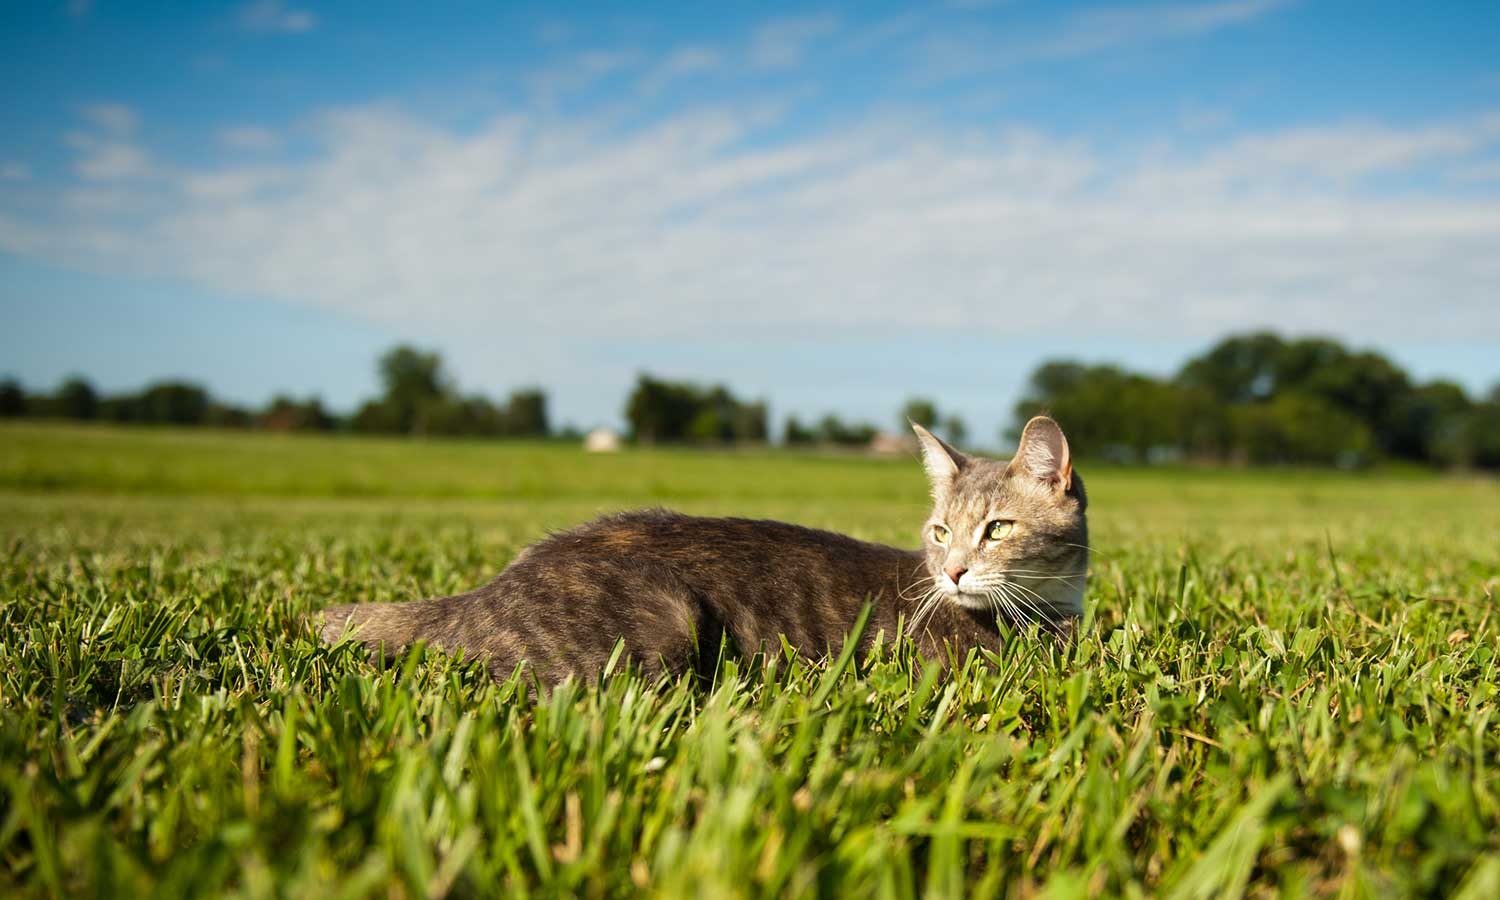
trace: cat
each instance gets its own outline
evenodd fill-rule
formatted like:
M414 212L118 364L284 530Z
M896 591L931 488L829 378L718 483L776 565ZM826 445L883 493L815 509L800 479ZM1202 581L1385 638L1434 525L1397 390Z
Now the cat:
M331 644L349 636L371 647L399 648L419 641L483 658L493 677L507 679L523 663L544 686L569 678L594 678L605 669L618 640L633 667L650 675L712 674L722 650L747 655L787 642L809 659L837 652L867 603L873 606L858 650L866 650L880 630L891 639L900 625L925 659L944 666L950 649L959 660L973 647L999 647L999 618L1067 634L1080 614L1089 558L1084 485L1072 467L1067 440L1054 420L1039 415L1025 426L1015 457L1008 463L963 454L914 423L934 503L920 550L905 550L775 521L695 517L658 509L607 515L526 547L493 581L465 594L409 603L345 604L324 610L320 637Z

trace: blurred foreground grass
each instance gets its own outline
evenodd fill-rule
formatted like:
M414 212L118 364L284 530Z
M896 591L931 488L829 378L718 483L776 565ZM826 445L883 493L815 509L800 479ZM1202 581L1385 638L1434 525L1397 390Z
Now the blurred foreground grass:
M1317 473L1087 470L1095 555L1087 637L1067 652L1019 635L999 657L975 660L944 682L921 678L898 646L865 665L806 665L784 658L730 661L712 688L621 679L562 690L539 706L446 656L414 654L381 671L346 648L320 648L295 624L300 613L343 599L406 599L472 588L542 533L611 509L660 503L689 511L778 517L893 543L911 544L927 504L915 461L664 451L591 458L570 447L24 426L0 426L0 890L60 894L632 894L1026 895L1447 894L1500 897L1500 678L1492 597L1500 582L1500 488L1494 481Z

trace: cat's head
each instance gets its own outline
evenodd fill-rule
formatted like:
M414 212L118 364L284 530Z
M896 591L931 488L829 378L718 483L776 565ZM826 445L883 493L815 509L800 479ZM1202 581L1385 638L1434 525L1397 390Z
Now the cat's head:
M1014 621L1057 621L1080 614L1088 562L1085 491L1080 476L1073 470L1067 442L1056 421L1040 415L1027 423L1015 455L1008 463L967 455L954 449L914 422L935 501L932 513L923 530L923 542L933 586L949 601L968 608L993 610Z

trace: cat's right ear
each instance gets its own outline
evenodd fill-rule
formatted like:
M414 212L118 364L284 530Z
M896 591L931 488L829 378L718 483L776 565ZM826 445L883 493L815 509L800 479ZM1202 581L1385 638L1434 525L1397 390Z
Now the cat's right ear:
M1072 469L1070 452L1067 441L1061 429L1054 420L1046 416L1036 416L1031 419L1024 428L1018 449L1008 468L1012 472L1020 472L1054 488L1060 493L1069 489L1072 483Z
M945 443L919 424L910 422L921 446L923 461L935 497L945 494L959 473L968 463L968 457Z

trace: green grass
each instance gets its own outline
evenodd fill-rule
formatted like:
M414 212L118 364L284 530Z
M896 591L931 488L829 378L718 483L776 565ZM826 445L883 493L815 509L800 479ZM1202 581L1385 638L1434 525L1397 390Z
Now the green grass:
M564 689L538 705L459 660L415 652L380 670L348 647L322 648L297 623L300 614L334 601L414 598L473 587L542 533L611 509L660 503L691 511L771 516L909 544L927 507L916 462L756 454L636 453L591 458L569 447L296 438L218 433L3 426L0 445L0 892L34 894L461 895L820 894L840 896L1337 895L1500 894L1500 681L1493 594L1500 585L1500 487L1493 481L1374 475L1084 469L1092 500L1094 559L1087 637L1066 652L1023 636L939 682L916 675L904 648L891 645L867 664L806 665L789 658L728 662L713 688L622 678Z

